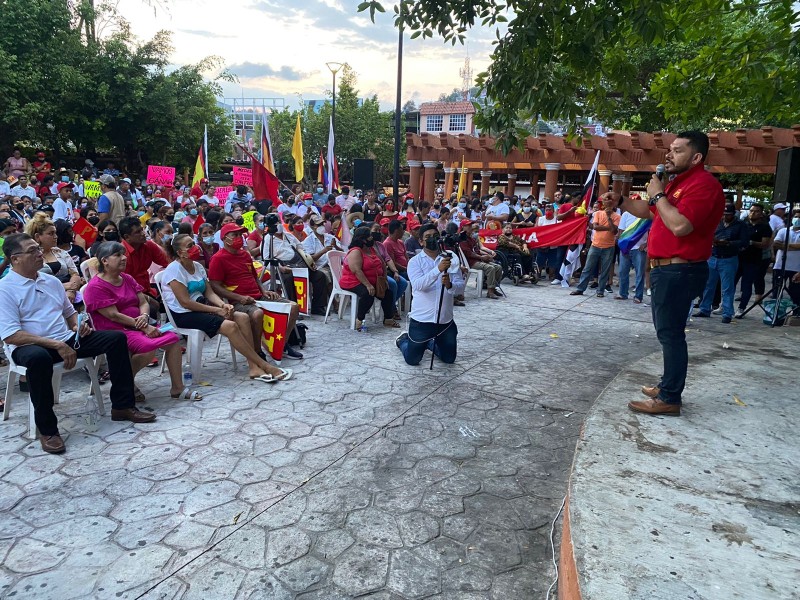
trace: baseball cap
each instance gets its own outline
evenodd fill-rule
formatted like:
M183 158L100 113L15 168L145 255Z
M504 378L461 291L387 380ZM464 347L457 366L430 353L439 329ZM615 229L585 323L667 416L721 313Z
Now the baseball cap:
M66 182L62 182L57 185L57 191L61 191L64 188L72 188L75 186L71 183Z
M111 175L105 174L100 177L99 180L100 183L107 186L111 186L115 185L115 180L113 176Z
M132 182L131 179L127 178L123 178L119 181L121 182L125 182L129 184L133 183Z
M788 205L784 203L778 203L773 206L773 210L786 209L788 208Z
M379 225L382 226L387 226L391 221L392 220L388 218L384 218L380 220Z
M245 232L248 230L244 227L233 223L229 223L225 225L220 229L220 237L223 238L231 233L240 232Z
M724 210L724 214L735 214L736 212L734 205L728 204L726 204Z
M464 227L473 223L473 221L469 219L462 219L459 223L459 227L463 228Z
M413 193L407 193L405 196L406 199L414 199L415 197Z
M303 200L306 200L313 199L313 195L310 193L304 193L303 198Z
M421 227L421 225L418 221L414 220L409 222L408 227L409 230L413 230L417 229Z
M38 152L37 155L38 158L43 158L45 157L45 153L43 152Z

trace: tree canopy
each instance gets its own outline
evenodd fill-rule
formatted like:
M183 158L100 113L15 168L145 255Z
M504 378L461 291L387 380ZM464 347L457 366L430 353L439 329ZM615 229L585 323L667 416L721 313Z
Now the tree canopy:
M454 0L445 4L434 0L401 0L395 7L395 21L413 32L411 38L440 36L449 43L464 42L468 30L474 27L495 27L500 23L508 24L504 35L497 31L490 67L476 78L488 97L476 118L480 127L494 131L508 150L523 132L518 125L540 119L566 121L574 132L580 116L597 116L609 125L656 129L694 126L722 128L790 124L800 113L800 56L797 8L791 0L596 0L588 1L538 0ZM368 0L359 4L358 11L385 12L380 0Z
M71 12L68 3L45 0L6 0L3 4L4 35L0 37L0 59L5 68L0 93L0 139L4 145L18 144L49 149L56 156L71 153L93 156L99 152L117 154L127 162L128 168L139 170L147 164L165 164L182 168L194 165L204 126L208 125L210 163L218 163L229 151L230 128L223 109L217 106L218 82L204 79L203 75L219 68L219 60L211 57L197 64L169 70L169 57L172 52L169 32L158 32L150 41L138 42L123 19L114 13L114 32L98 38L95 34L98 15L93 2L76 3L77 11Z

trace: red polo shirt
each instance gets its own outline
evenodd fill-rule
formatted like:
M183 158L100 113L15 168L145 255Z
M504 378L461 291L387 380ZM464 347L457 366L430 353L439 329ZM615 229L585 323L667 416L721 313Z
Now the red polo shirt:
M125 240L121 242L125 249L127 261L125 272L133 277L136 282L144 288L145 293L153 294L151 287L149 269L152 264L156 264L165 268L170 264L163 250L155 242L148 240L141 246L136 250Z
M260 300L263 294L258 282L258 277L250 255L247 251L243 250L233 253L223 248L212 257L209 265L208 274L209 280L220 282L224 286L239 295L252 297Z
M383 242L383 246L399 270L406 270L408 263L405 246L402 240L395 240L389 237L388 237Z
M685 217L691 222L694 231L683 237L676 237L663 223L656 207L649 208L655 215L648 239L648 254L650 258L671 258L678 257L691 262L706 261L711 255L714 232L723 214L725 200L722 186L714 176L705 170L703 162L676 177L667 184L665 191L668 200Z

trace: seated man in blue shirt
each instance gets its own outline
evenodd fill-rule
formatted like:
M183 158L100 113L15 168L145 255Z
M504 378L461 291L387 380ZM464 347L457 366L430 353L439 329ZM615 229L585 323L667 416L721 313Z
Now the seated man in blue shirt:
M395 343L401 351L407 364L414 365L419 364L426 349L430 350L444 362L450 364L455 362L457 353L457 327L453 318L454 297L463 293L466 283L459 269L450 274L452 253L445 256L440 251L440 237L436 224L424 224L420 229L420 240L423 247L422 251L409 260L407 271L414 295L411 309L408 333L400 334Z
M53 364L63 361L65 370L73 369L77 358L95 357L105 353L111 377L111 417L113 421L152 422L156 418L155 414L140 411L134 407L134 385L126 335L120 331L94 331L85 321L77 332L77 313L66 296L63 286L55 277L39 272L43 265L43 254L38 244L28 234L12 234L5 239L4 249L12 269L0 282L0 337L8 346L15 364L26 367L31 400L34 406L34 416L43 450L54 454L64 452L65 446L59 434L57 419L53 411L54 399L52 384Z

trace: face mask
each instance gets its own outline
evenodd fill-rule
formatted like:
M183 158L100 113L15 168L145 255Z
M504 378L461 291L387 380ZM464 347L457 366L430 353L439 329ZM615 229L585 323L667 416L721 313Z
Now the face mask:
M425 240L425 248L431 251L435 251L439 249L439 237L430 237Z
M162 238L163 241L169 243L173 238L173 234L164 234Z
M364 244L367 247L371 247L374 245L375 241L373 237L369 237L365 239Z
M466 203L464 202L459 202L458 205L459 208L462 209L466 208Z
M792 223L793 227L800 228L800 217L796 217L792 219Z
M205 245L209 245L213 244L214 240L214 236L213 235L211 236L204 236L202 239L203 243L207 244Z
M118 232L114 231L110 231L105 233L104 234L103 236L106 241L117 241L119 240L119 236Z
M355 219L354 222L354 226L357 227L358 227L364 222L360 219Z
M257 228L260 230L264 230L265 228L265 223L262 221L257 224Z
M381 201L385 200L386 196L385 194L379 194L378 199Z
M335 200L332 200L328 201L328 204L332 206L335 205Z
M144 216L145 212L143 211L137 211L138 216L140 217Z
M544 212L547 219L551 219L553 217L554 213L553 211L549 210Z
M193 216L197 216L198 212L196 209L191 209L189 212L190 215Z
M98 216L90 216L92 217L88 217L87 219L89 223L95 226L99 223L99 219L100 220Z
M309 207L313 205L313 201L311 200L305 200L304 202L305 206Z
M406 202L407 205L413 205L413 201L412 199L408 199Z
M315 232L320 235L323 235L325 232L326 231L324 226L318 226L317 228L316 226Z
M286 201L287 205L290 206L294 205L294 201L295 200L291 199Z
M523 212L528 213L530 213L532 209L530 208L532 207L523 207Z
M471 237L476 240L479 238L479 234L476 232L475 232L471 234Z
M165 220L168 222L172 223L174 219L174 215L171 215L169 214L165 216Z
M316 190L317 194L321 194L323 192L323 188L321 187L320 187L316 188Z
M190 260L195 261L199 260L201 256L201 251L199 247L195 245L188 250L187 255Z
M233 249L239 250L243 248L244 242L243 238L241 236L234 238L230 244Z
M62 176L61 179L62 182L69 182L69 177L67 176Z
M372 232L372 239L377 242L381 242L383 239L383 234L380 232Z
M293 226L293 229L298 232L299 232L303 231L304 227L302 223L298 223Z
M20 211L24 210L25 206L24 203L19 203L15 205L15 208Z
M438 210L440 207L440 205L438 204L436 204L432 207L436 210Z

